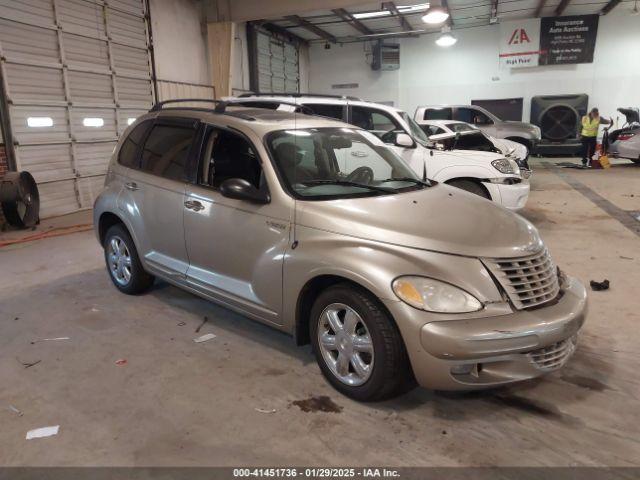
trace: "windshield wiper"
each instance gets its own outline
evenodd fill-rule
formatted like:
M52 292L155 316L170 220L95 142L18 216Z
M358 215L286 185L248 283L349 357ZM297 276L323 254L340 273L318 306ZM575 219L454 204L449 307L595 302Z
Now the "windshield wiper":
M385 193L397 193L397 190L381 187L380 187L342 180L312 180L310 181L301 182L302 184L307 186L324 185L337 185L350 186L364 188L374 191Z
M418 185L426 186L427 187L431 187L432 185L430 181L428 179L422 180L410 177L400 177L396 178L390 178L383 180L379 182L382 183L394 181L401 181L412 182Z

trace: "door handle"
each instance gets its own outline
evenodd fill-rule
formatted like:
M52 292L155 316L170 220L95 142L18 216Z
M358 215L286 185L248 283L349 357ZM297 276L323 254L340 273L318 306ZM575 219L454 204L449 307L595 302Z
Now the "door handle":
M193 200L189 200L184 202L184 206L188 209L193 210L197 212L204 209L205 207L198 201Z
M136 182L129 182L125 184L125 188L132 191L138 190L139 188Z

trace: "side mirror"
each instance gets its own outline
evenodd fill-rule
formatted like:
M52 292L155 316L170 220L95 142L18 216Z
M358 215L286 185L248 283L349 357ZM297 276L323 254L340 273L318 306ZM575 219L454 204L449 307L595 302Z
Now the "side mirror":
M408 134L404 133L398 133L395 138L394 144L399 147L410 148L414 148L415 144L413 140Z
M258 189L246 180L238 178L231 178L224 181L220 186L220 193L224 196L230 198L247 201L259 204L265 204L270 202L270 198L269 194Z

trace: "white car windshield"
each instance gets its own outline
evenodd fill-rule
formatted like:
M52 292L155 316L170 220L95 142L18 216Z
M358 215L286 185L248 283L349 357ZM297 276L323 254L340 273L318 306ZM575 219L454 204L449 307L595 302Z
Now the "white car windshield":
M420 189L429 186L429 182L421 180L408 165L371 132L353 128L313 128L309 129L295 129L272 132L267 138L267 146L287 189L296 197L308 199L327 199L394 194L402 191Z
M409 126L411 134L414 139L418 141L424 145L428 145L429 141L427 136L420 126L405 112L399 112L401 117Z

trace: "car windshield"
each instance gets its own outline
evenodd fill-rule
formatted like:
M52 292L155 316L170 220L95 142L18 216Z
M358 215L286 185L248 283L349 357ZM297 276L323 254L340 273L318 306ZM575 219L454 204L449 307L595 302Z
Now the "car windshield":
M477 130L476 128L468 124L464 123L450 123L446 125L448 129L449 129L454 132L459 132L472 131Z
M329 199L379 195L389 195L404 191L424 188L429 185L428 181L424 182L390 149L375 135L365 130L346 128L312 128L308 129L295 129L272 132L267 138L267 146L287 189L297 197L308 199Z
M411 134L414 138L416 140L426 146L429 142L428 137L419 125L405 112L399 112L401 117L409 126Z

